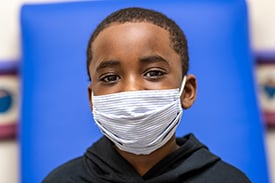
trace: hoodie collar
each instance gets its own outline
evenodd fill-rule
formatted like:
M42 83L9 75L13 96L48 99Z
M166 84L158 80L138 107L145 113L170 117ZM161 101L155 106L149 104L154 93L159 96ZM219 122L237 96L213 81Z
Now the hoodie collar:
M123 158L114 148L112 142L105 137L103 137L88 149L86 153L87 161L87 166L89 167L89 171L96 177L102 180L97 182L148 182L152 183L171 182L175 182L180 177L189 176L193 172L203 168L219 160L219 158L209 152L206 146L199 142L193 134L189 134L181 138L177 138L177 144L181 147L175 151L167 156L157 164L142 177L137 172L130 164L130 163Z

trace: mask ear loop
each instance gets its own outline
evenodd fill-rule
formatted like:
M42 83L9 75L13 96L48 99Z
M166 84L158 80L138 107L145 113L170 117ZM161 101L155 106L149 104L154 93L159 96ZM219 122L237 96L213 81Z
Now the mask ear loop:
M91 108L93 112L94 106L94 94L92 90L91 93L91 100L92 104Z
M186 74L183 78L183 79L179 93L180 95L181 96L184 90L186 82Z

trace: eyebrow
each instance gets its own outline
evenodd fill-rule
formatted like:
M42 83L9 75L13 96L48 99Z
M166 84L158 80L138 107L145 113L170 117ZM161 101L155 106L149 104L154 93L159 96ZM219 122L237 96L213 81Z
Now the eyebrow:
M96 71L100 70L105 68L112 67L120 65L120 62L116 60L107 60L102 62L96 67Z
M167 64L165 65L169 65L169 62L165 59L162 57L158 55L154 55L152 56L146 56L139 59L140 62L146 64L153 63L157 63L161 62ZM102 62L96 67L96 71L98 71L102 69L110 67L114 67L120 65L120 62L117 60L107 60Z
M155 55L151 56L146 56L139 59L140 61L140 62L148 64L149 63L153 63L162 62L166 64L167 65L169 65L169 62L165 59L162 57L158 55Z

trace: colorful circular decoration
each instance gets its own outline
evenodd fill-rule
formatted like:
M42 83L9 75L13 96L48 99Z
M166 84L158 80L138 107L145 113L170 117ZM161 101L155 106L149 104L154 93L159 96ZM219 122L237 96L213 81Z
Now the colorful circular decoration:
M265 122L268 127L275 127L275 53L271 56L261 56L259 60L258 59L257 70L257 76L259 92L259 96L260 104L263 115Z
M14 138L16 135L17 130L18 112L18 88L19 90L18 83L18 79L16 75L2 74L0 74L0 139Z

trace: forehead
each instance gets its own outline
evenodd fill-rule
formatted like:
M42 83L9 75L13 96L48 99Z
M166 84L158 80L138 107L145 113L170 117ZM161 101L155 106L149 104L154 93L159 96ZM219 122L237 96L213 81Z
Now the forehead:
M170 41L169 36L169 32L166 30L158 26L151 23L145 22L128 22L124 23L113 23L101 31L95 39L93 45L99 40L103 38L105 38L105 40L115 38L119 39L128 36L127 38L131 37L136 38L134 37L139 36L143 38L152 41L156 41L160 38L165 39L169 42Z
M112 51L121 52L116 48L121 48L123 45L124 49L129 47L129 51L132 52L130 49L137 48L146 52L146 49L152 50L158 50L164 52L174 52L170 39L170 35L168 31L158 26L151 23L143 22L128 22L126 23L114 23L109 26L101 31L95 39L92 45L93 60L97 55L100 51L104 50L106 55L111 48ZM143 47L144 49L140 48Z
M139 27L140 29L143 28L151 29L153 32L153 30L157 30L159 31L161 30L168 33L169 35L169 32L164 28L158 25L148 21L144 20L145 21L139 20L135 20L137 21L132 20L134 21L124 22L114 22L109 24L99 32L95 39L101 34L107 30L118 28L124 28L124 29L128 27Z

